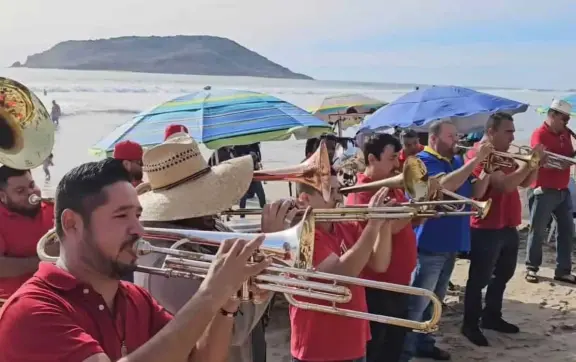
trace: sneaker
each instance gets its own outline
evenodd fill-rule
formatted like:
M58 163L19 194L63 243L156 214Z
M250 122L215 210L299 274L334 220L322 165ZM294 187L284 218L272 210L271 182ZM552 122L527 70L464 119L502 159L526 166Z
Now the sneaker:
M487 339L483 334L479 327L477 325L475 326L463 325L461 329L461 333L472 343L478 346L489 346L489 343Z
M482 319L481 324L482 329L488 329L497 331L503 333L511 334L515 334L520 332L519 327L513 324L507 322L501 318L495 319Z

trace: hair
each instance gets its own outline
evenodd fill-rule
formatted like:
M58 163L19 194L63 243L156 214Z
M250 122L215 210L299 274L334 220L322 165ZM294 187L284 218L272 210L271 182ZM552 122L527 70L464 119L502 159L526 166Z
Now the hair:
M9 178L22 176L31 171L27 170L22 170L16 169L6 166L0 166L0 189L5 189L7 185Z
M510 114L502 112L496 112L489 117L487 122L486 123L485 130L486 132L490 129L497 131L504 121L509 121L514 122L513 118Z
M55 197L55 224L57 235L62 239L64 235L61 217L64 210L69 209L79 214L87 225L90 223L90 216L93 211L107 202L108 198L107 194L103 191L104 188L117 182L130 182L130 176L128 171L124 167L122 161L111 158L107 158L98 162L88 162L74 168L64 175L57 187Z
M380 159L380 155L384 150L389 145L393 146L395 152L399 152L402 148L401 142L397 138L390 134L376 134L369 137L364 144L363 151L365 164L368 165L369 163L368 159L370 154L371 154L379 160Z
M402 130L400 134L400 139L403 140L407 138L419 138L417 132L413 130L409 129L404 129L406 130Z
M447 120L439 120L432 122L429 128L429 137L433 135L437 137L439 136L442 130L442 126L446 124L450 125L454 125L453 121Z

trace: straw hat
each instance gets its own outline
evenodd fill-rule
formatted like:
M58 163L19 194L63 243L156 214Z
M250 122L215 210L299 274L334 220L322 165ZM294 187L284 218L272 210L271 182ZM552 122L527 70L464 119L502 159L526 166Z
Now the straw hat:
M566 101L562 100L554 99L551 104L549 108L567 115L570 115L572 111L572 106Z
M246 156L223 162L216 166L210 167L202 156L195 140L186 133L180 132L170 136L165 142L146 151L143 157L143 169L149 181L138 185L137 190L143 210L140 220L145 221L168 221L212 215L227 209L238 202L247 191L253 177L253 162L251 156Z

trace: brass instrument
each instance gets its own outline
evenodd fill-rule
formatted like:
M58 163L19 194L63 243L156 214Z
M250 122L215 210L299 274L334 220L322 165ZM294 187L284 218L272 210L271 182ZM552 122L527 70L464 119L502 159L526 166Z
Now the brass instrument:
M532 148L529 153L524 153L520 152L516 153L496 151L491 152L491 153L484 162L484 169L487 173L491 173L495 171L499 168L516 168L516 160L527 163L530 170L531 169L535 169L539 167L540 161L540 156L536 153L532 152ZM474 148L460 145L456 145L458 149L470 150ZM511 146L521 149L522 148L512 145Z
M24 85L8 78L0 77L0 164L16 169L31 169L40 165L52 152L54 141L55 127L47 110L37 96Z
M289 181L307 184L313 187L322 193L324 200L329 201L331 197L331 164L327 148L323 140L314 154L298 165L294 166L268 170L259 170L254 172L254 181Z
M565 164L572 165L576 165L576 158L566 156L558 154L548 151L544 151L544 154L547 156L546 159L545 167L549 168L562 169L566 168ZM519 154L524 154L529 155L534 153L532 148L528 146L518 146L513 144L510 146L517 148Z
M367 191L373 191L384 187L405 189L408 195L415 201L405 204L403 206L422 207L442 207L448 211L448 214L438 216L450 215L450 213L457 213L451 216L466 215L475 215L483 219L489 212L491 204L491 200L479 201L464 197L454 192L442 188L438 191L454 200L429 200L435 195L430 195L429 178L425 164L418 157L410 156L406 160L401 174L385 179L368 183L339 189L343 194ZM477 211L471 212L464 211L466 205L469 205ZM433 177L436 178L444 176L444 174L440 174ZM454 205L460 205L458 208Z
M442 312L442 304L433 292L424 289L320 272L313 269L312 261L314 242L314 220L310 212L306 212L300 222L292 228L279 232L267 234L265 241L255 259L265 255L273 258L274 264L258 275L253 277L242 286L239 297L242 301L250 301L249 286L253 285L262 290L283 293L289 303L295 307L303 309L395 325L426 333L436 330ZM218 246L226 239L234 238L253 239L253 234L158 228L145 228L145 236L133 246L139 256L151 253L158 253L166 256L163 267L159 268L140 266L135 266L136 271L168 277L195 278L204 278L215 256L207 254L177 249L185 244ZM349 302L352 296L350 289L345 285L354 285L425 297L431 299L433 312L430 320L423 322L378 315L343 308L337 305ZM45 251L46 246L58 240L53 230L42 237L37 246L37 252L40 260L54 262L58 259L50 256ZM154 241L174 241L173 248L164 248L153 246ZM295 296L310 298L314 301L297 300Z
M32 205L36 205L42 202L51 203L53 204L54 202L54 198L47 198L41 197L35 194L31 194L28 200L28 202Z

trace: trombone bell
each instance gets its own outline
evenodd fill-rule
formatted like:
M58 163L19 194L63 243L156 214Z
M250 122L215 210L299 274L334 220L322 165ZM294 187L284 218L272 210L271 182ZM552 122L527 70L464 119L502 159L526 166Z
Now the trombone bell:
M7 78L0 77L0 164L16 169L25 170L37 167L49 156L53 149L54 141L55 127L47 110L37 96L23 84Z
M331 164L327 148L323 139L315 153L299 165L289 167L267 170L259 170L254 172L254 181L289 181L306 184L312 186L321 193L325 201L330 201L331 197Z

